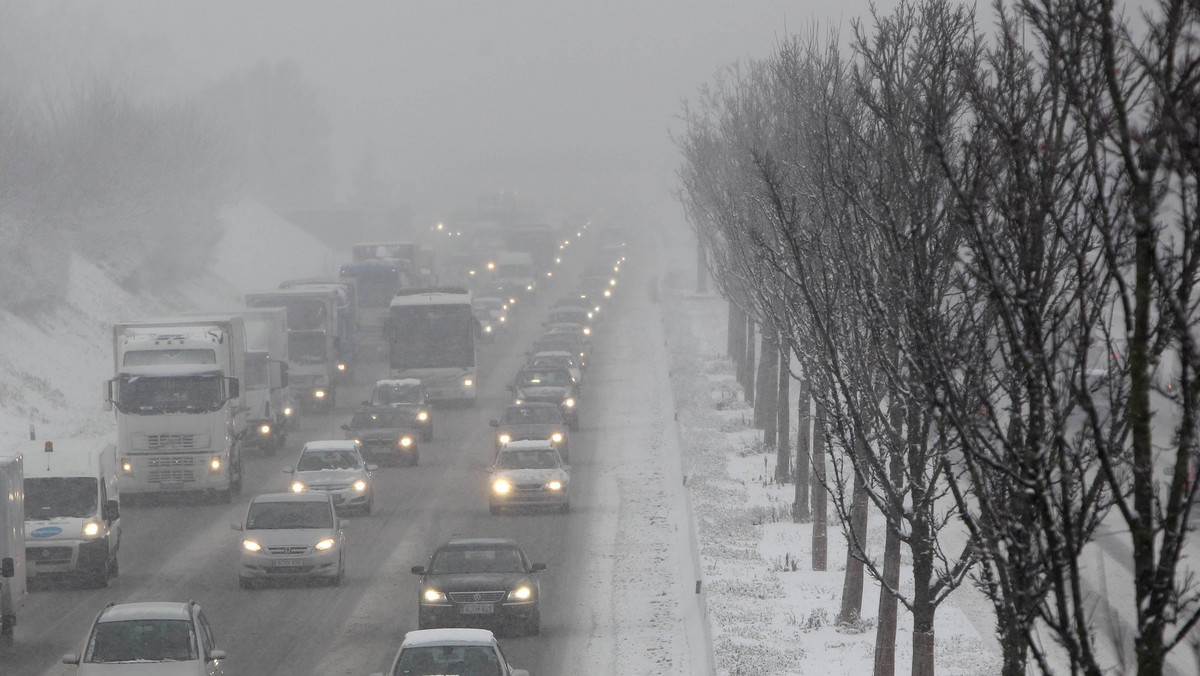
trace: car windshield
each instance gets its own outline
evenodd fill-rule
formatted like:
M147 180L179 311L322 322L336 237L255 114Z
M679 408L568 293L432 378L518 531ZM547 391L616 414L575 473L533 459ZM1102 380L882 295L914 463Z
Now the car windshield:
M518 377L518 386L523 387L566 387L571 385L571 377L567 371L556 369L533 369L522 371Z
M505 449L500 452L495 462L495 467L499 469L546 469L560 467L558 452L553 449L535 449L523 450Z
M494 650L489 646L453 645L455 646L419 646L404 648L398 660L393 676L420 676L443 675L470 676L500 676L504 673Z
M361 458L357 452L346 450L311 450L303 452L297 464L296 470L301 472L305 471L338 470L359 469L362 465Z
M104 622L97 624L89 641L85 662L96 663L157 662L197 660L197 646L191 621L183 619L153 619Z
M394 428L402 427L410 423L413 418L411 412L403 410L382 410L355 414L350 427L357 429Z
M535 367L560 366L569 368L574 365L572 360L569 356L564 355L560 356L542 356L532 358L529 365Z
M333 528L334 518L329 502L256 502L251 505L248 513L246 526L246 530L276 529Z
M485 547L475 548L452 547L442 549L435 553L428 572L432 574L495 573L511 573L526 572L520 551L512 547Z
M380 405L401 404L418 404L422 402L421 386L417 384L378 386L372 398L372 404Z
M511 407L506 410L502 417L501 423L507 425L534 424L556 424L561 423L561 414L556 406L539 407Z
M31 520L64 517L85 517L95 513L98 500L98 488L97 479L93 477L29 477L24 480L26 518Z

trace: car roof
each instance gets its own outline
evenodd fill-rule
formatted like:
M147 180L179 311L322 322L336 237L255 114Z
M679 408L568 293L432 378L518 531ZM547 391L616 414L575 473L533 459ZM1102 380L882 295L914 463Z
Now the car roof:
M534 353L529 357L532 359L542 357L564 357L569 359L573 359L574 355L568 351L560 350L547 350Z
M374 387L397 387L406 386L421 385L422 381L420 379L410 378L404 379L391 379L377 380Z
M486 629L466 628L440 628L409 631L404 638L400 648L423 646L458 645L482 645L491 646L494 641L494 635L492 631Z
M136 602L112 605L106 608L98 618L97 622L111 622L135 620L190 620L190 602L172 602L156 601L154 602Z
M520 404L511 404L506 407L506 410L533 408L551 408L558 410L558 404L546 402L525 402Z
M256 496L252 499L252 503L275 502L331 502L332 498L328 493L322 492L302 492L300 493L275 493L261 494Z
M553 442L547 439L541 440L518 440L507 442L500 451L502 453L507 450L513 451L526 450L557 450Z
M313 440L305 443L302 448L302 452L317 451L339 450L344 451L348 450L353 451L357 451L359 445L353 440Z
M442 544L438 549L468 549L483 548L510 547L520 549L520 547L514 539L508 538L460 538L449 540Z

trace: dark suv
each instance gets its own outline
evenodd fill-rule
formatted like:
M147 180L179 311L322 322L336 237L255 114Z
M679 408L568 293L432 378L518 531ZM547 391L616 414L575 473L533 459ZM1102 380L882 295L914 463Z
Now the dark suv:
M516 403L550 403L558 405L565 421L571 430L577 430L579 425L579 394L577 384L567 368L563 366L550 365L546 366L526 366L519 371L510 389L516 396Z
M427 566L414 566L411 573L421 576L418 592L418 627L422 629L450 626L486 625L536 635L540 630L540 588L536 573L546 569L544 564L531 562L524 550L513 539L495 538L450 540L438 547L431 557Z
M569 438L566 423L558 406L554 404L533 402L509 405L499 419L489 421L489 425L496 428L495 447L496 453L506 444L514 441L535 440L548 440L553 443L565 461L569 456Z

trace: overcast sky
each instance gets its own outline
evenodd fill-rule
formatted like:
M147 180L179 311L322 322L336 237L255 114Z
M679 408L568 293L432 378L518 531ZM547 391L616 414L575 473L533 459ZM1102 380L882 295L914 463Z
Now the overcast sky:
M102 14L127 51L124 62L185 91L264 61L297 60L309 81L320 89L332 116L336 157L342 169L371 146L402 201L422 212L461 209L481 193L511 189L552 211L590 210L623 201L639 205L669 198L679 160L669 134L684 98L689 98L723 66L769 54L777 39L817 18L848 33L849 19L866 13L867 2L676 0L602 0L591 2L560 0L375 0L350 2L279 0L92 0L91 7ZM138 54L152 56L149 64L137 64Z

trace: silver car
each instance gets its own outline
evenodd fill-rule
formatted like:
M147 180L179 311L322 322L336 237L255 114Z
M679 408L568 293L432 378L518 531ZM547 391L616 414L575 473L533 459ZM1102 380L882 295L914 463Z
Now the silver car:
M330 495L336 508L340 510L356 510L364 514L371 514L373 503L372 476L377 466L365 462L359 441L351 440L323 440L306 442L295 465L284 470L291 475L290 490L295 493L320 491Z
M78 676L97 676L109 674L189 676L218 676L224 673L225 652L217 648L208 620L196 602L161 602L109 603L96 617L85 642L82 654L64 655L61 662L78 666Z
M549 441L530 441L511 441L501 448L490 471L490 512L497 515L505 507L527 507L550 506L564 513L570 510L569 489L570 478L568 466L564 464L554 444Z
M257 582L290 578L308 578L321 580L332 586L339 585L344 577L345 563L343 524L337 515L331 495L321 492L265 494L256 496L249 505L245 521L232 524L233 529L241 532L238 549L240 553L238 576L241 588L251 588Z

